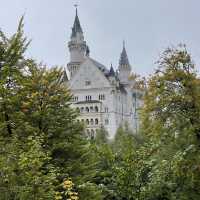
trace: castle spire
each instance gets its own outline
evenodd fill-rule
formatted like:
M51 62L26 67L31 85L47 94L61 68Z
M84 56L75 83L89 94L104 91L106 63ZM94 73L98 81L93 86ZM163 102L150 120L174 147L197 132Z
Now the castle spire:
M119 64L120 66L125 65L130 66L128 58L126 51L125 45L125 41L123 39L123 47L120 57Z
M79 5L75 4L74 6L76 7L76 13L74 23L72 28L72 32L71 37L76 37L77 33L83 33L82 28L80 24L80 21L78 15L78 11L77 6Z
M131 66L129 62L128 56L127 55L125 46L125 42L123 40L123 47L120 57L119 62L119 66L118 68L119 72L119 76L120 82L124 84L128 84L129 80L129 78L131 71Z
M115 76L115 73L111 62L111 66L109 72L109 76Z
M72 29L71 38L69 42L68 41L68 46L70 54L70 61L67 66L70 73L70 78L71 78L76 74L80 67L81 63L83 63L85 59L85 58L89 56L89 47L88 49L85 39L84 41L84 37L82 29L80 23L78 15L77 5L74 5L76 9L75 10L75 18L74 23Z

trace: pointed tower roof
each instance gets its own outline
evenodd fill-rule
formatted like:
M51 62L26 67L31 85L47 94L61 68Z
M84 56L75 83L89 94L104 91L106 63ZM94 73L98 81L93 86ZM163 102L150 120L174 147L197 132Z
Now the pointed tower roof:
M119 63L120 67L121 65L125 65L130 66L128 58L125 47L125 43L123 40L123 47L120 57Z
M111 62L110 72L109 70L109 76L115 76L115 73Z
M79 33L77 32L82 33L83 33L80 23L78 15L77 6L76 8L76 14L74 22L72 29L72 32L71 37L75 37L76 35L76 33Z

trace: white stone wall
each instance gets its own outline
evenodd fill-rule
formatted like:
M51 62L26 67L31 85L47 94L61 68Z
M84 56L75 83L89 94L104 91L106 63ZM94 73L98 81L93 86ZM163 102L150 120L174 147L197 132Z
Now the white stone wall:
M114 104L115 99L113 95L111 94L112 88L98 88L93 89L75 90L71 90L74 95L74 102L73 107L81 109L80 110L80 115L79 120L82 120L86 122L87 119L94 119L92 120L98 119L99 122L98 125L90 125L92 124L87 125L88 130L89 129L95 129L100 128L101 124L102 125L108 130L109 134L110 137L114 137L117 128L116 121L116 116ZM91 100L86 101L86 97L91 97ZM98 112L95 111L95 106L98 106ZM88 113L85 109L89 107L89 111ZM102 99L98 97L103 97L101 96L105 97ZM94 107L91 110L90 107ZM84 113L81 110L82 110L84 109ZM100 101L98 102L93 102L95 101Z
M135 107L134 99L132 94L133 92L128 84L120 89L119 88L119 83L107 79L102 71L95 64L89 57L80 65L79 69L69 82L69 85L74 96L74 107L82 108L84 109L92 107L98 106L98 112L91 111L87 112L81 112L78 120L82 120L86 123L88 132L95 131L103 125L109 134L110 138L113 138L116 132L117 128L127 122L128 122L130 128L134 129L139 124L134 120L138 119L136 118L134 105ZM98 124L95 124L95 119L98 119ZM140 102L136 102L137 104Z

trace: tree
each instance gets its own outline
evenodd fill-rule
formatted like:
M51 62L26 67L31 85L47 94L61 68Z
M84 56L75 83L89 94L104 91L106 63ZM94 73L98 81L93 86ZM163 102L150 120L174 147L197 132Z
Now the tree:
M7 197L2 197L3 199L7 198L24 199L52 199L58 185L67 177L72 177L78 191L88 178L87 170L90 168L88 154L88 141L84 138L83 127L76 119L78 113L70 107L71 95L69 89L63 84L62 77L63 70L58 68L47 69L39 65L34 61L23 57L28 44L23 34L23 17L19 24L17 32L9 40L1 31L0 50L0 61L1 65L0 78L0 149L1 152L0 163L1 172L0 175L0 190L6 191ZM84 192L93 196L97 191L95 183L92 191L90 186L84 188ZM80 198L82 198L82 192L80 192Z
M108 143L108 133L105 128L105 127L102 126L101 128L96 131L95 139L95 143L98 145L102 145Z
M48 166L48 162L50 158L48 152L43 150L42 141L44 140L43 135L35 134L37 133L36 129L27 122L27 119L22 106L24 99L27 93L24 88L28 80L26 73L29 68L30 60L24 58L24 53L29 43L23 33L23 18L22 16L17 31L14 35L9 38L7 38L1 30L0 35L0 153L1 151L0 164L1 172L0 179L1 191L2 189L5 196L1 196L2 199L8 198L9 199L15 198L16 199L34 199L38 197L49 199L51 195L53 195L54 188L52 184L55 180L55 175L53 169L47 172L43 169Z
M200 194L198 189L200 182L199 163L199 126L199 107L200 103L199 99L200 82L195 71L190 55L187 52L185 46L181 46L176 49L167 49L163 54L159 62L159 69L150 78L147 84L147 90L145 90L144 105L141 113L142 117L141 128L141 138L134 137L125 130L122 126L118 130L113 144L114 161L112 167L112 183L115 193L114 199L143 199L152 200L169 199L167 200L179 199L183 200L190 199L199 199Z
M149 162L153 163L149 177L149 183L144 189L144 199L199 199L200 195L199 191L195 189L200 185L199 178L199 154L200 108L200 82L195 71L191 58L185 47L181 45L176 49L170 48L165 51L158 62L159 68L156 72L150 79L148 83L148 89L144 101L144 106L142 114L143 118L142 122L143 128L143 134L151 144L152 152Z

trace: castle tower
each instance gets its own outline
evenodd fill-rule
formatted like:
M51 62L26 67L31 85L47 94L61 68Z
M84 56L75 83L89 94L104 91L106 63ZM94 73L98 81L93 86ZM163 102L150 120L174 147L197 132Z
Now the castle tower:
M81 64L84 60L86 56L89 56L89 49L87 45L86 46L86 41L84 41L84 37L82 29L80 23L78 15L77 8L76 9L76 13L74 23L72 29L71 37L69 43L68 41L68 46L70 54L70 61L67 66L70 73L70 79L74 76L79 69L79 68Z
M123 47L120 57L118 70L119 72L119 78L121 83L124 84L128 84L129 79L128 81L128 79L130 75L131 71L131 66L130 66L128 58L125 47L125 42L123 42Z

